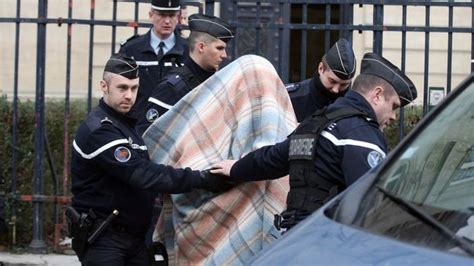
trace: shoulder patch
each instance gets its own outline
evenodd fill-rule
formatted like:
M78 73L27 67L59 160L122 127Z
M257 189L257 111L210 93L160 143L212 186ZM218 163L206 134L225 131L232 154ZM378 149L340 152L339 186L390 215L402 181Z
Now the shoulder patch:
M378 165L384 158L384 157L380 152L376 151L371 151L368 155L367 157L367 161L370 167L372 168Z
M105 123L109 124L113 124L113 122L114 121L110 120L107 116L100 121L102 125L103 124Z
M156 109L152 108L150 108L146 113L146 120L151 123L156 119L159 117L159 113Z
M166 81L168 83L174 86L180 82L181 80L182 82L182 76L179 74L172 74L171 76L170 74Z
M123 40L120 42L120 46L122 46L126 44L127 42L132 40L140 36L141 35L134 35L132 36L127 39Z
M297 90L298 88L299 90L300 84L298 83L289 83L291 84L286 84L285 87L286 88L288 92L292 92Z
M120 146L116 148L114 152L114 156L116 160L123 163L129 161L129 160L131 157L131 153L129 149L128 148L123 146Z

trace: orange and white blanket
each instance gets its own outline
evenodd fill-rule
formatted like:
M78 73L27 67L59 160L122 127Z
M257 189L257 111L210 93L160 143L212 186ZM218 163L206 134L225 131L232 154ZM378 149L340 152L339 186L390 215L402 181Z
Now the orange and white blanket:
M215 74L188 94L164 115L152 124L144 135L152 161L177 167L190 167L194 169L206 169L215 163L225 159L237 159L257 148L284 140L296 128L296 121L289 97L283 84L271 63L261 57L253 55L247 55L239 58ZM280 235L273 225L273 215L285 210L287 193L289 189L288 177L276 180L244 183L224 193L217 194L201 190L197 190L184 194L177 194L166 197L163 210L156 229L154 238L166 244L171 265L175 264L238 265L245 264L254 255Z

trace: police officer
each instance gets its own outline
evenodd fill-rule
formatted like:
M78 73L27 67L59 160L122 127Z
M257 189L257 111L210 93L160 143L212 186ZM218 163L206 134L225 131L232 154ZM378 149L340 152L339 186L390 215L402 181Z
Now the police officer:
M286 85L298 122L300 122L312 114L317 110L322 108L334 102L339 97L343 96L349 88L356 69L356 61L351 44L346 39L341 38L332 46L322 58L318 65L317 70L312 78L296 83L291 83Z
M176 30L176 26L179 21L180 11L180 0L152 0L149 17L154 26L145 34L140 36L133 36L126 41L122 43L120 52L134 57L140 68L140 88L135 106L132 111L133 115L137 118L141 118L146 106L146 102L152 90L167 73L173 68L180 67L188 56L188 49L186 40L182 38Z
M135 130L136 119L127 115L134 104L139 86L138 67L133 59L120 53L111 57L107 62L100 85L103 95L97 107L92 110L85 121L79 126L73 144L71 169L72 175L73 210L69 212L71 219L73 235L73 248L84 265L150 265L150 254L146 248L144 240L146 231L150 224L153 205L157 192L176 193L186 193L197 187L218 192L224 179L215 177L207 172L194 171L188 168L178 169L150 162L146 147L140 135Z
M187 26L189 25L188 20L188 10L186 5L182 5L181 7L180 14L180 19L179 24L183 26ZM180 31L181 38L182 37L186 39L189 37L190 31L184 27L182 27Z
M208 15L194 14L189 17L189 26L191 33L189 37L189 50L190 56L184 62L184 67L173 69L153 91L148 101L146 112L137 128L142 133L153 121L168 110L177 102L189 92L207 79L217 71L222 61L227 58L226 47L226 43L234 37L236 29L218 17Z
M414 85L399 69L384 58L376 54L368 53L363 56L361 67L361 74L357 77L351 90L326 108L317 112L303 121L287 140L274 145L262 147L237 161L228 160L215 164L212 172L229 175L231 180L242 181L261 179L274 179L290 174L290 189L287 199L287 209L276 221L277 228L290 228L354 182L366 172L377 164L386 156L387 146L382 131L388 124L396 118L395 110L413 101L417 95Z

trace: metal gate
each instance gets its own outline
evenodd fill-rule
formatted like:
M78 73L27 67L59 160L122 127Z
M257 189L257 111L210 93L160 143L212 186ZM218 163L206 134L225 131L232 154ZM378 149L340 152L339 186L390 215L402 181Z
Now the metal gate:
M0 6L0 26L3 32L13 36L13 41L0 40L1 50L11 52L12 64L5 64L0 57L1 70L12 74L4 78L13 85L8 89L12 102L11 163L10 188L13 201L31 201L33 205L31 251L41 253L47 249L43 233L44 203L54 203L56 207L69 203L69 158L71 141L68 137L70 129L70 96L76 86L72 81L75 74L71 68L75 67L87 73L86 95L88 111L91 107L93 98L93 78L94 68L97 64L97 31L106 28L110 30L109 41L102 41L101 47L111 54L117 50L120 40L128 36L118 33L121 29L132 28L135 35L139 29L149 28L151 24L139 19L139 14L149 9L149 1L131 0L100 0L109 4L107 10L97 10L98 1L49 0L3 0ZM312 75L313 67L337 38L344 37L355 43L361 36L365 36L364 51L373 51L380 54L388 54L397 60L402 71L407 70L407 63L414 52L422 59L422 69L418 69L423 95L422 103L424 112L428 111L428 91L430 84L430 76L435 74L444 78L447 94L453 87L452 76L462 68L462 73L474 72L474 5L472 1L352 1L330 0L323 1L279 0L246 1L226 0L217 1L209 0L182 0L186 4L196 7L199 12L218 15L237 26L237 37L230 44L232 58L251 53L264 56L272 62L284 82L307 78ZM17 191L17 138L20 130L17 125L18 111L17 103L22 93L19 84L21 73L21 33L32 26L36 27L34 39L36 55L31 71L35 72L35 133L34 142L31 147L35 154L33 188L31 195L19 195ZM46 31L66 26L66 33L61 38L65 40L66 50L64 56L64 128L62 173L61 178L56 177L55 163L51 159L45 125L45 111L47 91L47 73L45 69L50 58L46 51L51 44L49 40L58 37L49 35ZM87 63L78 66L74 65L74 28L86 28L88 45L78 48L88 53ZM45 157L56 184L53 195L44 195ZM64 220L57 210L54 215L55 225L55 247L59 239ZM52 4L67 6L67 17L51 15ZM443 57L444 71L430 71L438 58L432 58L434 49L437 56ZM460 52L462 60L455 59L457 40L460 35L466 48ZM86 6L88 13L81 17L74 15L78 4ZM21 15L25 8L37 8L37 15L32 17ZM431 40L441 38L446 48L440 49ZM444 13L444 23L435 21L440 16L431 14ZM14 224L17 210L13 207L10 212ZM410 50L413 41L416 35L417 51ZM413 17L414 10L423 15L422 19ZM403 135L403 123L399 123L399 132ZM62 180L62 194L59 190L59 180ZM128 14L123 16L125 4ZM109 14L109 18L102 18L104 13ZM402 109L400 114L402 122L404 114ZM398 35L394 43L393 34ZM460 61L467 62L458 66ZM4 51L1 57L7 57Z

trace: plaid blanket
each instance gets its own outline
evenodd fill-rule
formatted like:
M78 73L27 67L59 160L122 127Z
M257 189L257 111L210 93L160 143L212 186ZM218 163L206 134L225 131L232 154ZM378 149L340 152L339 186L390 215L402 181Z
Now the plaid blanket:
M249 152L262 146L272 144L282 140L296 127L296 119L287 93L273 66L264 58L253 55L247 55L239 58L218 72L188 94L163 116L153 123L143 135L152 160L157 163L167 164L178 167L190 167L194 169L205 169L214 163L227 159L237 159ZM273 215L284 210L286 203L286 196L289 189L288 177L276 180L244 183L224 193L217 194L202 190L196 190L190 193L173 195L165 198L164 207L155 232L154 239L164 243L167 247L170 264L240 265L245 263L265 246L281 235L273 226Z

